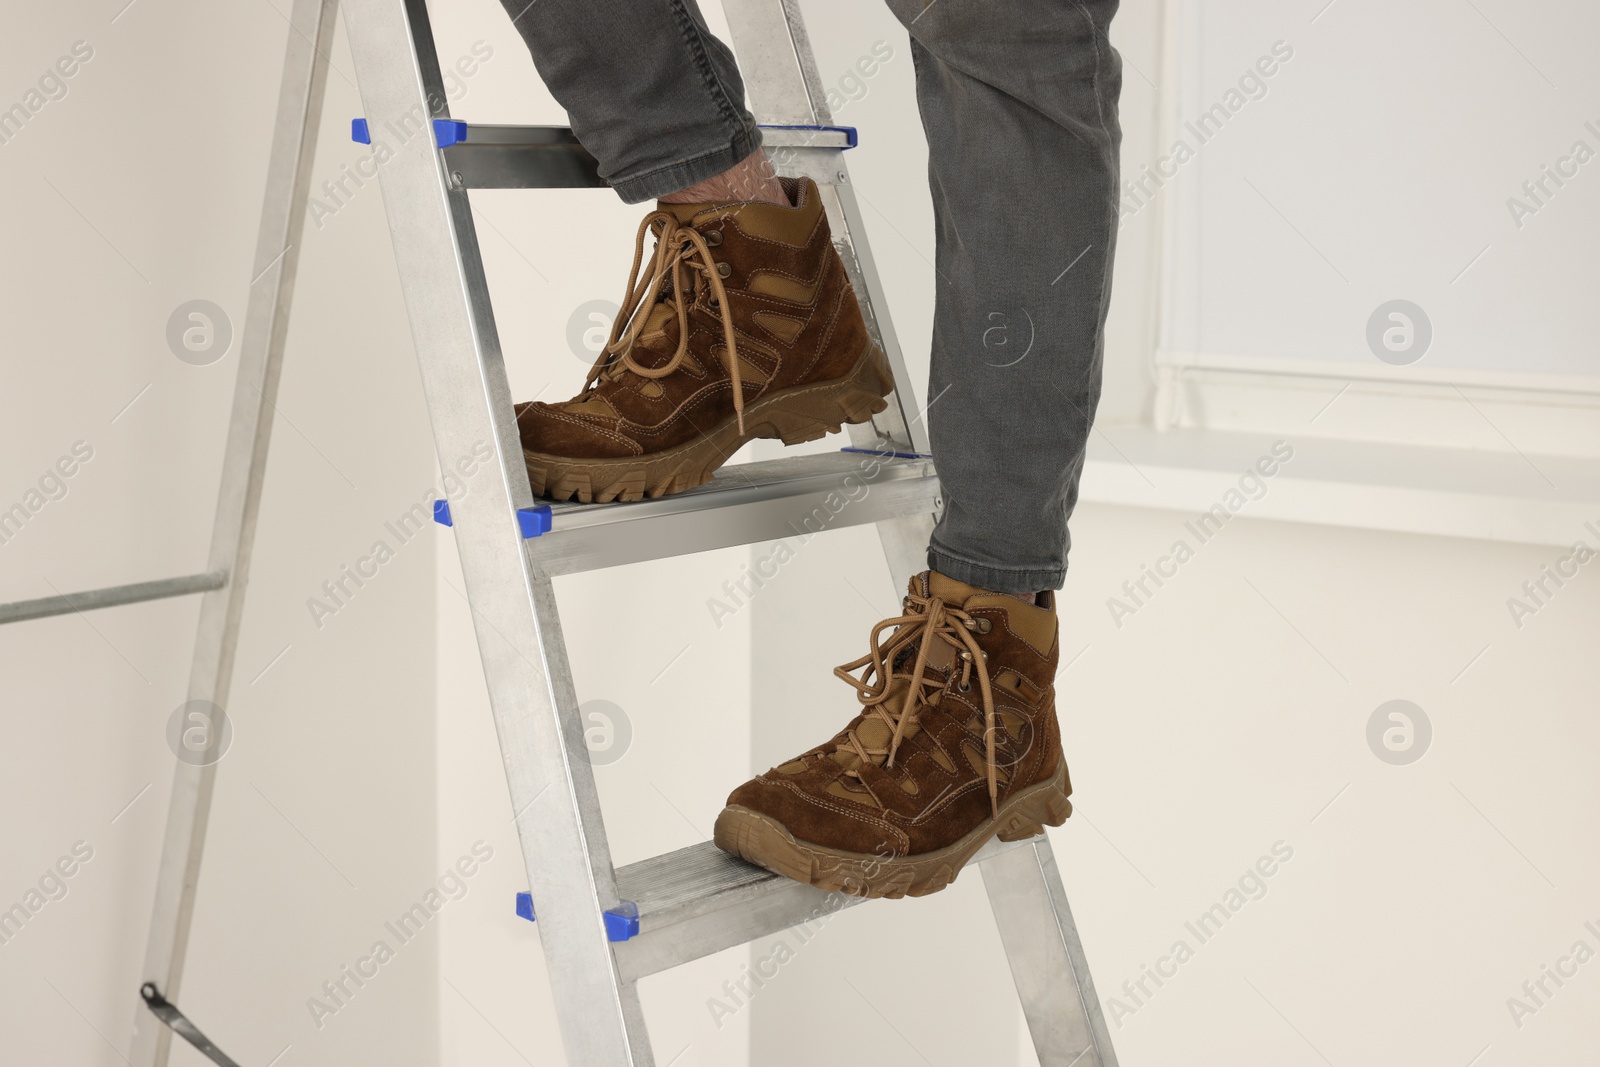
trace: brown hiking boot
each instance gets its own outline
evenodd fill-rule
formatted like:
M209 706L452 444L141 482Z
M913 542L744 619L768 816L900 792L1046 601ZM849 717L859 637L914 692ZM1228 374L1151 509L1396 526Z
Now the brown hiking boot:
M834 670L858 691L864 710L835 738L737 788L717 820L713 840L722 849L784 876L825 889L869 897L919 896L942 889L991 836L1017 841L1064 822L1071 813L1070 786L1055 713L1053 680L1059 656L1053 593L1042 607L966 585L933 571L913 577L902 616L882 621L872 629L870 654ZM850 673L866 667L859 681Z
M848 422L863 422L884 409L894 381L883 353L869 338L855 295L830 236L828 222L813 180L782 178L792 206L757 203L661 204L641 224L625 296L607 343L578 396L561 404L518 404L518 423L533 492L558 500L601 502L663 496L705 483L733 452L754 437L780 438L786 445L816 439ZM651 261L640 271L646 232L657 238Z

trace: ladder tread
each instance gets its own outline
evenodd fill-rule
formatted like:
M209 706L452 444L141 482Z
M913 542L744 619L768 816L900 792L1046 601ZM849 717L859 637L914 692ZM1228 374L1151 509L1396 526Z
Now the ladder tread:
M616 876L620 896L639 905L640 915L673 922L694 913L725 907L733 896L753 896L769 885L788 882L784 878L724 852L709 841L619 868Z
M726 853L707 841L619 868L615 873L618 896L638 906L639 935L614 946L625 977L637 978L819 918L820 916L864 902L862 898L825 891L764 870ZM1038 838L1006 842L995 838L986 843L966 866L975 867L1002 854L1033 844Z
M826 530L933 512L939 501L939 482L931 458L921 454L853 450L787 457L722 467L705 485L656 499L604 504L552 503L551 531L528 542L530 551L549 575L562 574L792 537L804 540Z

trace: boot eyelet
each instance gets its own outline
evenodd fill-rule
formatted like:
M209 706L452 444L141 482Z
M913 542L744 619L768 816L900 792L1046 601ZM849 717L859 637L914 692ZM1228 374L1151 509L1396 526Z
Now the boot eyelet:
M985 617L979 617L969 620L966 624L969 629L974 631L981 635L988 634L992 629L992 620Z
M704 238L708 246L712 247L716 247L721 245L723 241L723 235L721 230L711 230L704 233Z
M716 273L722 278L726 279L732 274L732 265L725 261L716 263Z

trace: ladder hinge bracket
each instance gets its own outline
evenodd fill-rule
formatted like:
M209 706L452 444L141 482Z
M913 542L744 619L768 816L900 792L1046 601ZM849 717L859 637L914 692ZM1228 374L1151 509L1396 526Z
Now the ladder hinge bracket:
M220 1067L239 1067L236 1061L227 1056L196 1027L189 1019L162 995L154 983L145 981L140 988L140 994L149 1010L167 1027Z

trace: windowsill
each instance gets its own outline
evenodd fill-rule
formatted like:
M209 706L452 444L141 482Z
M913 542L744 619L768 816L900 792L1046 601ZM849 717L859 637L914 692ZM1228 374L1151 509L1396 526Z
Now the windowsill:
M1600 540L1600 533L1584 530L1587 522L1600 529L1600 458L1524 455L1515 453L1204 429L1181 429L1159 432L1147 426L1102 426L1091 436L1080 495L1082 501L1200 512L1220 503L1262 456L1271 458L1274 442L1287 440L1294 454L1264 481L1265 493L1232 510L1246 517L1546 545L1569 545L1577 539Z

